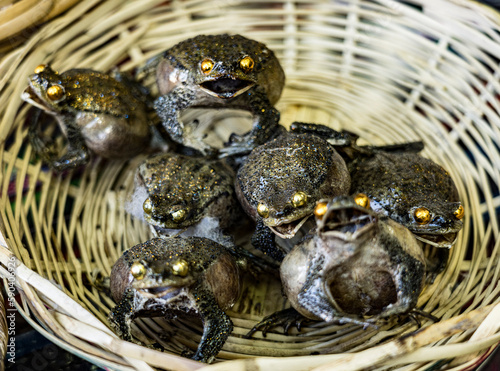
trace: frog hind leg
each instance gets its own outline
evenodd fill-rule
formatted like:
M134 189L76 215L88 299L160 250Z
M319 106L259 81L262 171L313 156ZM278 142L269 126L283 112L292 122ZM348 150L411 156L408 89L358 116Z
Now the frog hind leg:
M123 295L121 300L113 309L109 314L108 319L111 327L118 336L124 340L128 341L132 341L131 330L131 325L133 318L133 312L134 294L131 289L127 289Z
M269 228L265 226L261 220L258 220L257 222L255 231L251 239L251 244L256 248L262 251L269 256L275 260L280 262L285 258L283 253L276 244L275 239L275 235Z
M265 317L265 318L254 326L248 333L244 335L244 338L251 338L254 333L260 330L262 331L262 336L266 337L267 332L272 328L281 325L283 326L284 332L286 334L288 334L290 328L294 326L300 331L304 321L309 321L309 319L305 317L293 308L288 308L283 310L282 310Z
M198 361L209 363L213 361L223 346L233 329L233 324L230 318L218 305L213 295L209 290L202 288L198 288L193 291L194 298L199 307L198 311L202 319L203 325L203 334L196 352L191 358Z
M349 146L354 145L359 136L353 133L346 131L338 131L328 126L320 124L307 123L301 122L293 122L290 126L290 131L299 134L308 134L315 135L329 141L329 143L333 145L344 146Z

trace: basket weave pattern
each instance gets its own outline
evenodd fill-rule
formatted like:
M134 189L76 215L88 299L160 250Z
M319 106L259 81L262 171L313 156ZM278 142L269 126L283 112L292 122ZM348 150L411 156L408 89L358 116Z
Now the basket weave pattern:
M177 356L186 348L195 349L201 336L201 325L183 320L167 322L157 319L136 320L135 334L145 343L159 342L168 351L164 353L118 340L107 327L107 314L114 304L107 294L91 285L98 275L108 276L112 265L125 249L152 237L147 225L128 214L123 206L133 189L134 171L145 156L126 161L96 160L83 169L58 176L46 170L32 152L27 139L26 115L29 107L20 100L28 76L39 63L49 63L59 71L81 67L107 71L116 66L129 71L181 40L201 34L237 33L266 43L278 56L287 75L286 86L278 105L284 126L294 121L315 122L358 133L364 143L377 145L416 140L425 142L424 155L448 169L458 188L466 212L463 228L445 271L425 287L419 299L419 307L442 320L437 324L422 318L423 327L430 329L410 345L398 346L396 339L417 329L413 322L392 322L378 329L319 323L285 335L276 329L263 338L259 331L251 340L240 337L265 315L287 306L278 282L265 278L244 285L244 296L229 313L236 327L219 355L221 361L206 369L246 367L245 358L257 356L280 356L273 360L261 357L251 362L258 369L281 367L293 370L328 367L353 370L375 365L383 369L392 366L407 370L425 369L438 364L453 369L472 367L500 340L500 311L499 278L500 154L500 32L500 16L490 9L468 1L414 1L411 5L390 0L370 1L235 1L86 0L41 26L26 42L5 54L0 62L0 161L2 165L0 209L0 275L7 277L5 266L11 253L19 260L17 283L22 295L17 308L36 328L58 344L99 365L126 370L159 367L186 371L206 366ZM228 359L242 358L230 366Z

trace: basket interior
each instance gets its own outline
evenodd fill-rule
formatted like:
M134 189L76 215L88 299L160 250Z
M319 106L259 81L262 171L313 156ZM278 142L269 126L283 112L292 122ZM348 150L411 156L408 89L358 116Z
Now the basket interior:
M58 175L49 171L34 155L27 139L26 119L28 107L20 98L28 76L39 63L49 63L59 71L80 67L108 71L117 66L122 70L133 70L150 58L182 40L199 34L238 33L265 43L278 55L286 74L286 87L277 106L285 127L294 121L321 123L358 134L362 142L377 145L419 140L425 143L424 155L446 168L456 183L465 210L464 227L451 253L448 266L433 282L425 286L417 307L443 320L498 301L500 184L500 122L499 85L500 38L492 11L475 5L461 5L440 1L428 4L387 1L275 2L203 1L82 1L62 16L44 25L20 47L4 55L0 66L3 86L0 98L1 136L0 159L2 163L0 211L3 235L13 253L28 267L49 280L107 325L107 314L114 304L108 295L92 285L98 275L109 275L112 264L127 248L151 238L149 226L126 212L124 204L132 192L135 169L145 156L126 161L105 161L98 158L83 169ZM417 329L413 321L392 321L378 329L364 329L360 326L316 323L284 335L280 329L272 330L265 338L258 331L251 340L241 338L262 317L288 305L282 296L279 281L263 276L258 282L246 280L242 298L229 313L236 327L218 357L225 359L259 356L309 355L363 350ZM195 349L201 334L201 324L187 320L140 319L136 321L136 334L146 343L158 342L169 352L179 354L187 348ZM461 343L471 334L465 333L444 338L442 343ZM422 317L423 327L432 322ZM37 299L44 303L44 297L39 292Z

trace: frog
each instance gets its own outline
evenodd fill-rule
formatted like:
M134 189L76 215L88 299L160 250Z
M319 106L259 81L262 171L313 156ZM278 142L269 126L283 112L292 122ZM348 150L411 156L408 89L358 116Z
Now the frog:
M135 317L157 317L162 316L169 320L182 313L200 317L203 323L203 333L196 351L190 355L188 350L184 355L201 362L209 363L214 360L232 331L233 325L225 310L233 306L239 295L241 284L238 261L229 249L209 239L200 237L177 237L166 238L158 237L136 245L125 251L112 267L110 279L110 289L112 298L117 304L110 312L108 318L112 328L118 336L127 341L135 341L131 332L131 323Z
M460 199L457 188L448 171L430 159L424 157L417 153L409 152L392 153L379 151L368 157L362 158L352 162L350 169L352 183L350 194L364 193L370 200L371 208L375 211L388 216L413 232L419 241L440 248L449 249L455 244L458 233L462 228L465 211Z
M416 309L418 298L423 288L426 274L426 260L423 252L413 233L405 227L386 216L372 211L366 201L366 195L338 196L333 198L320 200L316 205L314 211L317 226L298 244L285 257L280 267L280 273L283 291L291 304L291 308L276 312L262 320L247 334L248 338L257 330L262 329L266 330L278 324L294 322L299 319L360 325L364 327L373 327L390 317L403 315Z
M345 162L333 147L323 139L314 135L286 132L274 139L253 149L238 170L235 183L236 195L244 210L257 224L252 239L252 245L278 261L283 260L285 251L276 244L276 237L283 239L292 239L313 213L316 201L326 197L348 194L350 186L350 176Z
M148 62L148 66L145 70L154 69L156 73L156 80L159 96L155 101L155 107L165 130L173 141L191 148L203 155L210 155L220 152L203 142L203 138L194 137L189 134L195 131L184 127L179 115L188 108L237 109L248 111L253 115L252 129L241 136L233 132L221 151L221 157L234 156L247 153L256 146L263 143L273 136L278 127L280 113L274 106L278 100L284 87L285 75L280 63L274 52L261 42L236 34L219 34L215 35L200 35L180 42Z
M136 179L136 187L145 187L147 196L143 204L143 214L145 221L159 229L182 229L190 227L198 223L205 217L217 218L218 222L218 227L224 230L228 228L243 214L235 195L234 188L235 171L224 160L185 155L172 152L167 152L154 155L148 158L138 167Z
M43 112L55 118L63 134L67 139L68 144L66 153L59 157L54 149L46 146L41 134L38 120L34 119L30 122L29 137L35 151L57 171L61 171L78 167L87 163L91 153L108 159L131 158L144 151L149 145L151 136L149 112L146 95L142 95L141 90L130 80L124 76L116 78L109 74L89 69L70 69L60 74L47 64L36 66L33 74L28 77L28 85L20 97Z

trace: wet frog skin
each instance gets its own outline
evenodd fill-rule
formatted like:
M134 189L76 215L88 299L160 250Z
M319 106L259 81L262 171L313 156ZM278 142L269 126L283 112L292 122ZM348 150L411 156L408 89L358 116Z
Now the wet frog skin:
M113 266L110 279L111 294L117 305L109 315L110 324L115 332L125 340L132 342L131 323L134 318L163 316L172 319L177 313L182 312L199 316L203 322L203 334L197 350L191 358L203 362L211 362L217 355L233 328L230 318L223 311L232 306L239 295L240 281L237 262L228 249L208 239L195 237L156 238L135 246L126 251Z
M119 81L107 74L87 69L72 69L60 74L47 65L40 65L35 69L35 73L28 78L28 86L22 95L23 99L48 114L54 116L68 141L67 152L58 159L42 140L37 121L33 120L30 130L30 136L34 149L58 171L76 167L86 163L91 152L106 158L127 158L137 155L148 146L151 135L146 102L136 94L139 90L132 87L132 82Z
M418 239L434 246L448 248L454 244L457 234L463 226L464 209L460 202L458 192L452 179L447 171L432 161L414 153L389 153L377 152L373 156L353 162L351 174L352 181L351 194L364 193L370 200L370 204L373 210L388 216L406 227L415 234Z
M138 167L138 183L144 185L149 196L143 204L145 221L160 228L175 229L185 228L196 224L205 216L218 218L220 227L224 229L230 226L241 212L234 190L235 173L223 160L211 160L201 157L188 156L172 153L165 153L148 158Z
M296 319L303 316L309 319L329 322L350 323L365 325L372 325L382 318L397 314L407 313L415 307L425 279L425 260L422 250L414 236L408 229L390 219L358 205L352 197L340 196L330 200L323 200L318 203L315 210L317 225L316 230L294 247L281 263L280 272L284 292L299 316L287 310L273 314L254 327L249 335L261 328L269 328L283 320Z
M204 154L213 152L211 148L200 139L190 138L179 118L179 114L186 109L192 107L240 109L250 111L254 117L253 130L242 136L232 135L226 155L248 151L255 146L264 142L272 135L279 122L279 113L273 106L279 98L284 85L285 76L280 64L274 53L263 44L239 35L220 34L222 35L202 35L183 41L164 52L161 58L157 58L156 79L160 95L155 103L155 107L166 131L175 142L189 146Z
M344 161L331 145L317 136L302 134L285 133L277 138L254 149L237 172L236 183L236 194L246 213L256 221L257 225L256 230L252 238L252 245L264 251L277 260L282 260L284 253L275 245L275 235L285 239L292 238L298 230L313 212L317 200L326 197L331 197L348 193L350 182L350 178Z

